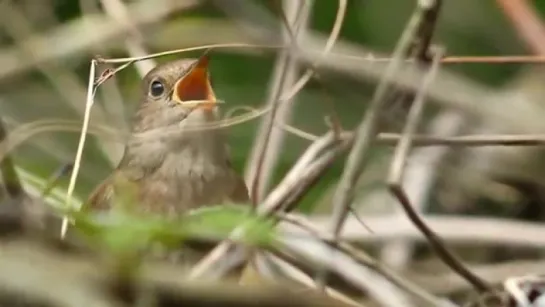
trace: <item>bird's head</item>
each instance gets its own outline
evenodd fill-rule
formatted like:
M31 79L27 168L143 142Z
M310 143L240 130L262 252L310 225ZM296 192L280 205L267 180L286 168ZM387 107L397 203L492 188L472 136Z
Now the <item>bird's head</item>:
M210 82L208 67L209 57L205 55L197 59L182 59L157 66L146 75L142 82L141 102L135 117L134 132L142 132L154 129L161 129L165 127L183 127L189 124L197 124L215 119L217 101Z

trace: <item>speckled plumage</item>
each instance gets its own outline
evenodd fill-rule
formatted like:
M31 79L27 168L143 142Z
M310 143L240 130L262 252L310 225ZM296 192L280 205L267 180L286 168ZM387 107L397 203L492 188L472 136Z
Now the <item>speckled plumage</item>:
M218 117L216 107L212 110L197 108L175 102L170 99L170 94L176 81L188 74L198 60L192 59L184 59L157 66L146 75L142 82L141 102L133 120L132 133L126 145L123 157L115 171L91 195L88 202L89 209L108 210L115 200L119 190L128 191L134 194L138 210L145 213L154 213L170 216L176 216L192 209L208 205L217 205L228 202L249 203L248 192L244 182L231 166L229 158L227 145L221 130L216 129L194 130L195 125L210 123ZM159 80L165 85L166 94L161 97L152 97L150 93L150 83L155 80ZM207 99L197 97L193 99Z

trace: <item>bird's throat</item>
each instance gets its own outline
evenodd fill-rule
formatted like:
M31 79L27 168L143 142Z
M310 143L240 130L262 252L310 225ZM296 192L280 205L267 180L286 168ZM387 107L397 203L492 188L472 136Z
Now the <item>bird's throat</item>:
M180 174L187 172L205 172L207 168L222 167L227 159L227 145L221 130L217 129L210 129L207 124L212 123L216 117L216 112L196 109L181 124L178 133L164 135L164 137L159 136L152 138L132 138L126 146L124 156L119 166L123 169L131 169L140 176L158 171L167 173Z

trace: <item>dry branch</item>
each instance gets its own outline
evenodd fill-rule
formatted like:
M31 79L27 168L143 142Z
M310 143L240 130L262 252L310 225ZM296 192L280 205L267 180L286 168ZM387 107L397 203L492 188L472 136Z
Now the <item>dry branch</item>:
M406 175L399 177L400 182L406 183L406 192L412 199L415 211L419 212L425 210L427 202L423 198L428 194L431 183L435 176L436 166L444 155L438 154L438 152L445 152L449 148L435 148L433 149L421 150L412 154L411 158L415 162L406 165ZM422 19L412 45L412 49L407 56L408 60L413 60L421 65L426 66L430 65L430 58L432 55L435 65L444 58L444 54L433 54L430 49L430 46L437 23L438 16L442 6L442 1L435 1L431 7L426 11ZM411 244L400 241L394 241L382 248L381 253L381 257L386 263L395 267L403 267L405 263L409 258L411 253ZM401 104L401 110L407 110L410 106L407 124L412 120L415 124L420 125L419 120L414 120L414 112L418 113L417 117L422 117L422 106L416 106L415 104L423 103L423 99L416 99L412 105L406 102L415 99L411 93L406 93L400 92L392 103ZM446 120L450 120L452 116L441 116L436 119ZM399 206L394 206L394 210L399 214L404 214L402 210L398 210ZM393 160L391 168L397 167L399 169L401 165L393 166L397 162ZM398 149L404 141L403 137L398 144ZM422 94L425 89L421 88L418 93ZM407 162L400 159L399 163L404 164ZM405 159L409 160L408 154L410 153L406 152L407 156ZM438 70L434 66L433 70Z
M0 305L7 306L23 302L28 306L41 306L45 303L57 306L139 306L143 303L142 299L151 299L156 307L187 306L257 306L349 306L317 293L309 293L303 296L281 287L250 286L242 287L227 283L200 282L183 280L184 271L174 266L148 264L144 263L135 280L119 280L109 266L95 258L73 254L27 240L2 241L2 252L0 256Z
M364 252L350 245L339 240L331 240L330 236L325 232L315 227L304 218L290 215L286 215L280 214L281 219L299 227L306 232L317 238L327 245L332 247L342 253L351 257L355 262L380 274L397 286L422 301L432 306L440 306L447 303L438 298L431 295L408 280L396 274ZM326 268L332 272L343 271L343 266L321 263L322 267ZM305 253L304 249L295 250L295 243L290 247L303 256ZM329 252L327 253L315 253L322 255L334 255Z
M517 248L531 248L540 249L545 248L545 238L541 235L545 230L545 226L537 223L531 223L506 219L483 217L457 216L448 216L433 214L427 214L426 219L427 224L442 238L452 244L460 244L472 246L501 245ZM379 243L395 239L399 239L418 242L425 242L425 238L421 233L408 219L391 216L366 216L365 222L374 231L373 235L362 230L362 226L355 218L349 217L341 235L340 240L357 243ZM324 229L330 222L330 218L322 216L308 218L317 229ZM283 224L281 227L290 233L298 234L297 230ZM498 229L503 230L498 233Z
M0 79L16 73L24 72L39 64L58 59L66 59L84 53L93 45L107 41L111 41L128 33L130 29L105 15L91 15L60 26L42 36L32 36L21 43L41 52L28 61L20 60L18 52L15 48L9 48L0 51ZM152 2L141 0L128 5L128 12L134 25L141 26L151 25L161 20L173 11L191 8L201 2L197 0L172 1L166 0L157 0ZM52 46L58 46L63 48L49 48Z
M293 106L292 99L282 101L280 97L294 85L299 73L299 67L295 60L291 58L288 51L280 51L277 58L272 79L270 83L268 98L266 104L271 107L271 112L263 117L261 124L256 135L253 148L249 158L245 177L251 192L251 197L255 203L262 201L266 190L270 183L283 141L283 130L273 125L275 121L289 122L290 117ZM283 28L285 45L297 44L298 37L305 34L313 4L312 0L306 0L301 2L287 1L283 2L285 9L286 23Z
M130 13L126 5L119 0L100 0L107 14L120 24L129 29L129 34L125 41L125 43L128 53L131 57L140 56L144 56L148 54L144 45L142 34L131 18ZM137 69L141 77L142 77L153 68L156 64L153 59L147 59L149 60L139 61L135 63Z
M538 15L527 0L514 1L506 0L497 0L498 5L502 8L505 14L511 21L518 33L526 44L535 54L541 55L545 55L545 28Z
M436 74L440 62L438 58L442 57L442 52L437 52L428 75L423 81L421 89L418 93L412 106L409 113L406 125L403 131L403 137L398 144L387 180L388 186L392 193L398 200L408 217L414 224L425 236L433 249L442 260L446 264L452 269L463 277L469 282L478 290L482 292L491 290L491 286L474 274L458 259L447 249L444 243L441 239L425 222L416 212L401 183L405 167L408 154L411 148L412 136L415 132L422 116L425 100L425 94L428 88Z
M272 110L270 117L265 117L261 132L258 136L247 171L247 182L250 182L255 202L262 200L262 193L267 186L279 151L284 130L276 127L278 122L286 122L292 107L290 101L310 80L315 73L315 69L320 63L319 59L310 64L305 72L297 81L291 80L296 69L296 61L287 49L281 51L279 59L283 65L277 65L279 79L274 81L278 84L272 89L278 93L272 92L268 103ZM296 29L292 29L284 13L283 15L289 44L284 41L283 45L290 49L299 49L299 39L308 33L306 24L313 2L309 2L300 7L300 15L294 19L300 23ZM326 57L338 39L344 20L347 4L347 0L339 0L335 21L322 53L322 57ZM261 13L258 9L252 7L247 2L244 6L251 10ZM264 165L266 173L261 173ZM259 177L264 176L265 182ZM279 114L275 116L277 108ZM259 195L256 199L255 194Z
M314 142L300 158L284 178L260 205L257 209L259 214L266 216L279 212L291 210L293 205L315 184L318 178L322 175L338 156L350 146L352 140L335 140L333 133L329 133L320 139ZM240 256L242 247L238 247L228 240L219 245L206 257L195 266L191 274L193 278L219 271L225 274L240 264L243 260ZM238 253L238 259L234 260L221 270L216 268L223 258L230 252L234 254ZM236 238L243 229L235 229L230 236Z
M433 7L434 1L418 1L417 6L402 35L395 49L392 62L390 62L376 89L372 99L368 107L362 120L358 126L354 136L355 140L354 144L346 161L344 170L333 197L333 222L331 226L331 231L334 237L337 237L341 230L344 221L351 205L353 201L355 192L354 187L365 167L370 154L369 149L373 144L380 129L382 124L383 109L388 100L389 91L392 89L394 74L397 74L403 68L403 58L409 51L414 38L418 30L418 26L424 18L426 12Z

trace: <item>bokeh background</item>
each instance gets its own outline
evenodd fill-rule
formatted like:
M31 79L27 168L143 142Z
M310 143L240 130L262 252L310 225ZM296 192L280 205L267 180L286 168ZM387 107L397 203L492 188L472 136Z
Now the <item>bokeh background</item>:
M123 1L129 17L109 15L100 2L92 0L0 0L0 113L11 132L8 149L31 187L40 190L40 180L45 180L62 165L74 160L84 110L90 60L97 55L106 58L131 56L127 46L129 39L136 40L146 54L213 43L254 43L256 38L211 1ZM413 153L408 166L427 167L423 182L412 180L422 211L434 213L494 217L536 222L545 218L543 185L545 181L544 155L540 147L508 148L489 147L483 150L444 147L439 159L429 157L430 152ZM75 195L84 200L92 189L113 170L122 152L124 135L129 131L131 115L138 102L140 71L133 65L105 83L98 91L91 117L92 134L86 145ZM495 0L444 0L433 41L446 49L447 56L471 56L524 55L532 53ZM324 117L335 113L344 129L351 131L363 116L377 82L355 80L331 71L321 71L294 99L289 124L317 136L329 130ZM277 54L269 49L249 48L220 48L212 50L211 72L216 93L226 104L222 106L224 114L239 107L261 108L268 99ZM442 68L488 88L491 94L507 97L505 103L488 106L506 113L519 112L515 107L523 102L527 112L545 115L541 108L545 94L543 83L545 75L540 64L487 63L445 64ZM340 38L374 51L367 56L386 56L391 53L415 6L414 0L349 0ZM373 149L372 161L363 176L355 205L365 221L366 216L393 214L397 205L384 191L385 175L392 157L392 146L377 145ZM343 169L344 159L339 159L303 200L299 210L323 214L330 213L331 195ZM244 174L262 117L228 128L234 166ZM541 257L544 244L534 242L531 249L526 246L513 249L495 246L482 249L462 248L464 257L478 263L489 263L502 260ZM286 133L271 186L280 179L311 141ZM328 35L335 20L338 0L315 0L308 28ZM471 119L458 134L516 133L503 128L502 122L493 119ZM437 118L450 112L429 103L421 130L431 134L439 131L443 122ZM393 108L387 115L387 125L382 132L399 132L405 121L405 111ZM407 261L406 245L400 259L396 245L391 245L394 252L377 249L388 263L401 265ZM276 16L282 1L255 1ZM545 18L545 1L528 1L539 15ZM186 54L157 58L160 63L181 56L199 56L199 51ZM57 188L58 203L69 181L65 177ZM420 260L427 261L425 248L419 248ZM432 273L438 266L424 266ZM113 66L99 65L99 71ZM520 122L527 120L521 112Z
M0 73L1 111L11 130L38 120L59 119L80 120L85 101L89 62L92 56L115 57L127 56L122 42L125 35L110 35L100 39L92 17L102 12L97 1L55 0L2 1L3 26L0 35L3 49L0 54ZM456 0L444 3L434 40L445 46L449 55L495 55L524 54L526 50L495 1ZM204 4L188 10L173 11L138 28L145 46L151 52L188 47L208 41L200 31L215 30L210 36L217 37L224 33L223 41L244 42L247 37L241 29L212 4ZM266 99L274 63L274 54L261 55L247 50L218 50L213 53L212 72L217 94L227 102L228 108L239 106L260 106ZM345 128L350 130L359 119L372 92L372 83L367 88L338 76L325 76L326 82L313 81L297 96L293 123L302 129L316 134L326 130L323 119L332 100ZM341 38L364 45L372 49L388 54L397 40L414 6L415 1L379 0L349 1ZM78 136L77 131L67 132L46 132L35 134L14 150L17 162L23 168L40 176L48 176L63 163L73 160ZM137 101L139 75L133 68L119 74L98 96L97 106L102 112L93 113L92 124L107 125L116 130L126 129L131 113ZM522 67L518 64L456 64L447 67L477 81L499 88ZM93 138L87 147L77 190L78 195L85 196L99 180L108 174L113 167L101 153L96 142L106 142ZM255 136L257 119L232 128L230 133L234 163L242 171ZM316 1L312 13L310 27L325 33L329 32L335 17L337 1ZM279 163L279 175L289 167L308 142L295 136L288 136ZM339 176L342 164L338 163L328 174L331 179ZM533 1L537 10L545 11L545 3ZM321 184L327 187L331 181L326 179ZM104 114L112 110L123 114ZM392 115L393 122L403 120ZM124 118L125 124L118 123L119 118ZM270 6L272 1L260 1ZM168 61L167 56L157 61Z

